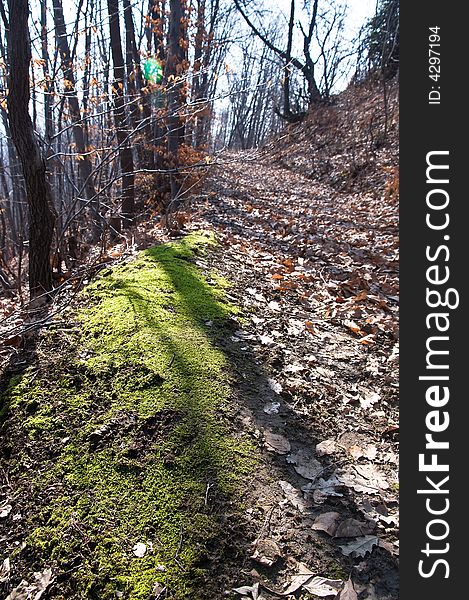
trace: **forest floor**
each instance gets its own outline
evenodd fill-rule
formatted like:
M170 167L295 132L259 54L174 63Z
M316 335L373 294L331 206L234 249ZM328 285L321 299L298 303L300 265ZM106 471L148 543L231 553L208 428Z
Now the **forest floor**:
M382 178L389 164L370 167L372 184L360 189L320 176L277 148L254 152L220 154L198 198L192 203L184 237L119 261L119 266L102 269L78 300L37 339L31 339L6 370L2 409L2 460L0 498L0 591L8 600L109 598L201 600L335 597L339 600L398 600L398 260L397 197Z
M292 589L307 578L295 577L306 566L314 575L345 580L350 575L359 598L390 600L398 597L398 379L399 353L398 338L397 203L372 194L339 192L327 184L307 178L271 161L270 152L226 156L210 180L193 227L210 226L222 244L211 254L210 264L233 283L229 298L243 307L244 320L226 343L236 375L234 397L240 411L237 427L249 432L262 450L262 458L246 492L250 524L251 557L245 564L240 586L261 582L262 597L271 598L266 589ZM322 597L328 592L318 586L316 596Z

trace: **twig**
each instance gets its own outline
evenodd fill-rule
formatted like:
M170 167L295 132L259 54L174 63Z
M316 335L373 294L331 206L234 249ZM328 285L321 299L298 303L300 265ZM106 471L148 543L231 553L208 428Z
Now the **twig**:
M253 545L253 549L255 549L262 538L264 534L270 523L271 518L274 510L276 506L274 505L273 505L270 510L265 519L258 536L254 542Z
M181 551L183 544L183 528L181 524L180 529L180 535L178 547L176 551L175 555L173 559L176 564L184 571L186 571L186 568L181 563L178 559L179 552Z
M213 486L214 488L214 484L207 482L205 496L204 505L207 506L208 506L208 497L209 491Z

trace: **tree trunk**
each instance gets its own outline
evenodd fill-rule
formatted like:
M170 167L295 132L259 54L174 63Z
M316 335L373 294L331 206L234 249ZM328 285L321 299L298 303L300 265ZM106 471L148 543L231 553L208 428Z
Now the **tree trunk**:
M45 163L34 135L33 125L29 111L30 90L29 73L31 58L31 49L28 25L28 0L8 0L9 14L8 52L10 63L8 106L11 132L22 166L26 187L29 212L29 285L31 298L52 290L53 283L50 253L56 217L50 188L47 180Z
M123 53L119 17L119 0L107 0L112 54L114 70L114 81L112 87L114 98L114 117L119 148L119 154L122 178L122 199L121 210L124 228L130 227L135 213L135 180L132 150L129 143L126 121L125 101L124 96L125 63Z
M145 168L154 169L155 167L153 150L147 147L144 142L148 144L152 143L151 110L149 103L149 95L141 93L144 84L141 67L140 56L138 52L133 18L132 13L132 6L129 0L123 0L126 41L127 78L129 95L132 95L133 104L131 110L131 117L132 125L140 130L138 136L142 141L139 147L140 151L138 154L141 162ZM142 121L146 121L145 122L142 128Z
M178 167L178 151L184 136L184 124L180 115L181 109L185 102L185 96L182 75L185 69L186 47L187 36L186 9L185 0L170 0L170 17L168 39L168 52L165 73L169 86L167 96L168 100L167 135L168 153L172 168ZM171 201L175 200L179 193L179 178L173 173L171 177Z
M149 54L154 53L164 65L166 57L164 38L165 22L166 4L165 0L149 0L148 12L149 22L146 30L147 40L147 50ZM152 51L152 45L154 46Z
M41 0L40 8L41 10L41 45L43 65L44 83L44 92L43 96L44 106L44 115L45 137L50 151L50 146L53 134L52 100L51 96L52 90L51 80L49 70L49 54L48 45L47 22L47 11L46 0Z
M53 0L54 17L57 45L61 56L62 64L62 69L66 82L66 89L65 94L68 100L70 115L73 124L73 133L76 146L76 150L79 155L78 166L80 185L83 190L87 200L95 199L96 193L92 176L93 168L91 160L87 154L88 150L85 132L82 122L79 102L76 87L75 75L73 67L73 61L68 41L63 9L62 0ZM91 211L95 216L94 224L95 228L94 233L94 238L97 238L99 230L99 223L95 220L99 218L97 214L96 204L93 200L90 207Z
M191 94L191 102L193 107L194 113L190 122L186 124L187 135L193 146L197 147L196 141L198 126L198 122L204 107L202 104L200 96L202 76L201 72L203 60L203 49L206 37L205 22L205 0L197 0L196 34L195 35L194 46L193 71L193 78Z

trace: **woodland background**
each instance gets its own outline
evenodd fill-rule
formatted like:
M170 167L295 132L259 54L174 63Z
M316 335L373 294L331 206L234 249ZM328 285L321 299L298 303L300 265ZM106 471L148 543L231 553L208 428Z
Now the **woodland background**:
M292 0L282 13L271 3L213 0L148 0L2 1L0 5L0 109L2 132L0 143L0 282L3 297L24 302L28 278L31 297L44 295L73 274L79 266L94 260L115 242L129 239L137 224L157 221L170 229L178 229L185 218L176 214L188 205L218 153L223 149L242 150L258 147L289 123L300 122L313 108L333 103L333 91L346 81L360 82L371 76L382 82L384 120L387 110L386 83L398 71L398 2L380 0L375 14L352 41L347 34L347 6L339 2L300 2ZM157 85L144 78L142 65L149 56L159 59L165 76ZM387 122L379 136L386 137Z

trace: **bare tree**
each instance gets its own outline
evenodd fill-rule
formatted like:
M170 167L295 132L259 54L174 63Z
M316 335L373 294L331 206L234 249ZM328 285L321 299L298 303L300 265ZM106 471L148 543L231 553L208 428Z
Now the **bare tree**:
M184 123L181 115L186 99L183 75L187 68L187 12L186 0L170 0L170 11L168 39L168 48L165 75L168 83L167 100L168 115L167 120L167 147L171 165L174 169L177 164L178 151L184 138ZM180 187L179 178L173 172L170 177L171 181L171 200L175 200L178 196Z
M135 211L135 185L134 162L129 140L126 116L126 108L124 94L125 72L125 64L122 47L119 16L119 0L108 0L108 9L111 46L111 50L113 61L114 80L112 86L114 101L114 117L116 129L116 135L119 147L119 156L122 175L122 209L123 225L126 229L131 226Z
M299 70L307 82L308 94L308 104L312 105L321 101L322 97L316 79L315 68L316 64L312 57L312 41L315 29L317 25L318 0L314 0L309 18L309 23L306 30L300 22L300 27L303 38L303 50L304 60L302 61L291 55L293 30L293 24L295 20L295 1L291 0L290 9L290 15L287 40L287 48L283 50L270 40L266 33L262 31L260 27L256 26L253 21L248 15L240 0L234 0L236 6L245 21L251 29L263 42L272 51L285 61L286 69L290 69L290 65ZM285 109L285 118L288 120L297 120L305 115L293 115ZM283 87L286 91L287 103L289 99L289 90L288 83ZM289 82L289 74L286 81Z
M79 187L84 190L85 196L88 200L95 198L96 192L92 177L93 166L88 153L88 145L82 120L79 101L76 86L76 81L72 53L69 45L63 9L62 0L52 0L56 33L56 40L57 46L61 59L61 64L64 77L65 96L68 102L73 128L74 141L78 155L78 170L80 178L80 183ZM99 229L98 225L99 217L92 201L89 206L94 213L95 232L95 236L97 236ZM47 42L43 38L43 44ZM47 31L44 37L47 38Z
M31 48L28 24L29 9L28 0L8 0L9 15L8 54L10 66L8 105L9 119L12 137L21 162L26 186L29 214L29 284L31 298L52 290L53 282L50 254L56 216L52 200L51 190L47 179L45 163L34 134L33 124L29 112L30 88L29 70L31 59Z

